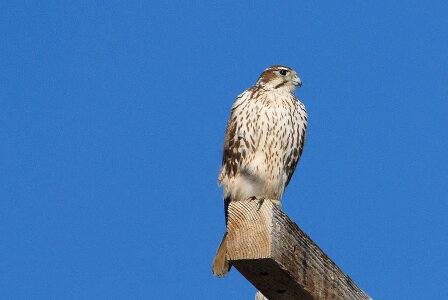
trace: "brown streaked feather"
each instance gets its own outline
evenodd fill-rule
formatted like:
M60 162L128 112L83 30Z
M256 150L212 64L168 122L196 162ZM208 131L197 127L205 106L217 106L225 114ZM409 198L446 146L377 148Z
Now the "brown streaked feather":
M302 153L306 138L306 127L307 120L305 107L293 94L299 78L294 70L283 66L272 66L262 73L255 85L238 96L233 105L227 126L224 141L222 166L218 182L224 189L223 193L225 205L226 218L227 220L227 207L230 202L255 197L261 197L278 201L283 195L285 188L289 183ZM218 276L224 276L229 270L231 266L227 259L226 234L218 249L213 265L213 273ZM283 73L278 69L289 69L291 73Z
M285 188L289 183L294 173L299 160L302 154L305 143L306 137L306 133L304 129L302 129L301 133L299 136L299 150L294 149L293 153L292 155L288 157L287 161L285 163L285 170L288 175L287 182L286 180Z
M253 88L247 90L241 97L245 97L242 102L232 108L228 123L224 141L222 165L222 171L217 183L221 184L223 177L231 177L236 175L238 171L244 168L244 162L248 155L253 153L255 151L257 142L257 135L255 132L251 134L246 126L252 126L252 123L256 123L257 115L253 110L248 116L246 106L251 99L251 96L255 93L258 88L253 87ZM246 124L245 128L242 128L241 120ZM246 136L241 136L242 132L244 132ZM249 93L249 95L244 95L245 93Z

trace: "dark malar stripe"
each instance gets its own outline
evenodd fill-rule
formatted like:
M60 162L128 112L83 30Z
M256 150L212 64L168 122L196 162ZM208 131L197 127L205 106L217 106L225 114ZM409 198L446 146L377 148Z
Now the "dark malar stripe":
M283 81L283 82L275 86L274 89L276 89L280 87L281 87L287 83L287 81Z

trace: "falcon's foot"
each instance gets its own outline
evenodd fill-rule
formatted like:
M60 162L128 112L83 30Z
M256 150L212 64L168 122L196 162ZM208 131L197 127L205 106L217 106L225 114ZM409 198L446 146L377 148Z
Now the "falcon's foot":
M257 210L259 210L264 202L265 198L253 196L248 198L249 200L250 201L257 200ZM269 199L273 205L277 206L277 207L281 208L282 206L281 202L278 200L273 200Z
M257 209L258 211L261 207L265 199L261 197L253 196L248 198L250 202L251 201L257 200Z
M281 204L280 200L270 200L273 204L280 208L282 208L282 202Z

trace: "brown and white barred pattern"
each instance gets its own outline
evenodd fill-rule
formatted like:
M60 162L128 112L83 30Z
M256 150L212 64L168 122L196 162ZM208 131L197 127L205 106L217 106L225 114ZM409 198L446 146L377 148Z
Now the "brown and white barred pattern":
M288 67L280 66L273 66L264 71L255 85L239 95L233 104L225 136L222 168L217 182L224 187L224 198L230 200L243 200L253 196L277 200L281 198L286 187L289 183L302 153L306 139L307 117L305 107L293 94L296 86L302 84L296 72ZM287 71L287 76L281 75Z

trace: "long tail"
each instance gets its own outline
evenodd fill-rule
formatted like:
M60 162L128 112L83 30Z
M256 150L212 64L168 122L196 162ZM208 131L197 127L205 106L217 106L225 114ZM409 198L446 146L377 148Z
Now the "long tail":
M226 232L217 251L217 253L214 259L212 266L212 271L214 275L220 277L224 277L230 270L231 266L226 256L227 254L227 232Z
M213 261L212 267L212 271L214 275L219 277L223 277L230 271L231 267L231 265L227 259L227 232L226 232L218 248L217 253ZM228 197L224 199L224 203L225 215L226 224L227 226L228 212L228 208L230 201L230 197Z

